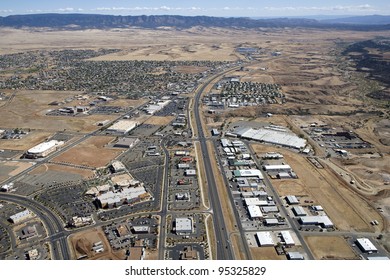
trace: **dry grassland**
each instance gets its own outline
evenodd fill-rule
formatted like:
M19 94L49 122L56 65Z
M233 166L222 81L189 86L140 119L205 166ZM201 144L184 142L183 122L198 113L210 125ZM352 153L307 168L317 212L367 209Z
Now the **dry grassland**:
M359 258L346 241L343 237L325 236L306 236L305 239L316 260L355 260Z
M54 134L51 132L36 131L32 131L27 135L20 139L1 139L0 142L0 149L7 149L14 150L25 151L42 142L43 142L51 136ZM13 128L17 128L17 125L16 127Z
M5 106L0 108L0 113L2 117L2 128L27 128L39 130L43 130L46 132L66 131L81 132L91 132L97 129L95 123L102 120L103 116L95 115L78 117L66 116L46 116L46 113L56 108L47 104L56 101L62 101L68 97L72 97L80 93L78 92L46 91L18 91L13 99ZM103 118L112 120L116 117L109 115Z
M114 149L106 148L105 145L115 139L115 137L105 136L94 136L63 153L53 159L53 162L63 162L72 164L80 166L86 166L94 168L98 168L106 166L109 162L117 157L122 151L116 148Z
M143 123L146 124L162 126L168 125L169 123L175 119L175 117L173 116L160 117L158 116L152 116Z
M251 254L253 259L256 260L284 260L287 258L283 255L278 255L274 247L250 247Z
M283 149L254 143L253 148L257 154L273 151L283 154L286 161L298 175L299 179L281 180L273 180L272 183L280 195L290 194L295 195L292 191L294 190L298 191L297 195L306 195L313 198L315 202L323 206L326 212L332 220L338 229L348 231L354 230L359 231L374 231L369 222L373 220L383 221L379 214L364 200L359 196L348 188L348 185L327 168L321 169L317 169L304 157L293 152ZM289 193L289 185L293 186Z
M76 168L68 166L59 165L53 164L44 164L39 166L29 173L29 174L34 175L36 175L44 173L48 171L55 171L67 173L80 175L81 176L85 179L89 178L93 178L96 174L91 170Z

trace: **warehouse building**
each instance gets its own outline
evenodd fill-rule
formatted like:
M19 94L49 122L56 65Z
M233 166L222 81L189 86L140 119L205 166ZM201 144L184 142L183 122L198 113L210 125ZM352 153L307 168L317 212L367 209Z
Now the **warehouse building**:
M304 260L304 257L301 253L297 252L288 252L287 254L287 258L290 260Z
M115 160L117 161L113 161L111 165L113 172L115 173L123 171L126 171L126 168L122 162Z
M291 172L292 170L292 169L289 165L285 165L281 164L283 165L264 165L263 168L266 172L273 172L277 173L282 172Z
M286 200L289 205L299 204L299 202L297 198L295 197L297 196L292 195L288 195L287 197L286 195Z
M233 171L233 175L236 177L254 177L260 179L264 179L264 178L260 170L254 169L249 169L247 170L235 170Z
M27 209L26 210L19 212L9 217L10 221L15 224L20 222L26 219L30 218L32 213Z
M358 238L356 241L356 243L361 250L365 253L374 253L378 252L378 250L371 241L367 238Z
M58 147L64 144L64 141L51 140L50 141L44 142L37 145L28 150L25 154L25 157L33 159L46 157L48 155L53 152L57 150Z
M275 243L272 237L272 236L271 232L257 232L256 234L256 238L260 247L270 247L275 246Z
M192 232L192 220L189 218L176 218L175 221L175 230L176 234L180 235L191 234Z
M268 202L264 200L260 200L259 198L255 197L247 197L249 198L244 198L245 205L248 206L252 205L261 206L267 206L268 204Z
M279 212L279 210L277 206L265 206L261 207L262 212L265 213L275 213Z
M170 100L167 100L163 101L159 101L155 104L149 104L144 110L147 114L152 115L157 112L164 108L166 106L172 101Z
M253 220L257 220L263 218L263 214L259 206L255 205L250 205L247 207L249 214L250 218Z
M275 226L279 224L279 221L275 218L269 218L265 219L265 225L268 226Z
M307 214L303 207L301 206L294 206L292 209L293 212L295 216L307 216Z
M307 140L301 138L294 134L286 131L281 131L281 129L277 129L269 127L267 128L254 129L252 128L245 127L237 129L234 133L238 136L245 139L254 140L266 143L278 145L290 148L299 149L297 150L303 149L306 145Z
M281 231L281 236L286 246L294 246L295 244L295 243L289 231Z
M120 120L111 126L107 128L106 132L108 133L117 134L125 134L132 130L138 126L138 122L129 120Z
M303 216L299 218L299 222L303 225L319 225L324 228L329 228L333 227L333 223L332 222L329 218L328 216Z
M135 146L139 141L139 139L138 138L134 138L120 137L122 138L118 138L117 142L114 145L115 148L120 148L129 149Z

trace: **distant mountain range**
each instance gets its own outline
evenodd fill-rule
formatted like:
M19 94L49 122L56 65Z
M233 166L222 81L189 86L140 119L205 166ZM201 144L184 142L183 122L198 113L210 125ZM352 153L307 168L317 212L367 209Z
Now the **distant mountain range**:
M330 28L360 30L390 30L390 16L382 16L354 17L341 19L323 20L321 21L313 19L299 18L277 18L267 19L231 18L200 16L195 16L191 17L187 16L163 15L153 16L121 16L105 15L83 14L32 14L30 15L15 15L4 17L0 17L0 26L5 27L21 28L26 27L43 27L59 29L98 29L135 27L146 28L171 27L180 29L189 28L196 26L209 27L240 28L258 28L262 27L269 28L299 27L314 28Z

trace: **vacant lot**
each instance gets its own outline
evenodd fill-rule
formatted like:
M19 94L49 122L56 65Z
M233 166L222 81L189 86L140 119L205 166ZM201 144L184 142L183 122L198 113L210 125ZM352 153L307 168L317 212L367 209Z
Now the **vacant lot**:
M283 255L278 255L274 247L250 247L251 255L252 255L252 259L257 260L284 260L287 258Z
M58 156L53 159L53 162L61 162L68 163L80 166L86 166L94 168L105 167L110 161L114 159L121 153L121 149L115 149L105 148L106 144L114 140L116 137L102 136L94 136L81 143L67 151Z
M174 116L158 117L160 116L152 116L144 122L144 124L157 125L161 126L168 125L174 118Z
M0 164L0 182L4 181L5 180L22 172L33 165L32 163L26 162L18 162L14 161L4 162L1 161Z
M72 97L80 93L78 92L54 91L20 91L15 93L15 95L11 102L0 108L0 112L2 120L1 125L2 128L17 128L43 130L47 132L63 131L86 132L90 132L97 129L95 123L102 120L102 116L95 115L89 116L45 116L49 111L58 108L48 105L48 104L55 101L61 101L69 97ZM113 120L115 116L105 116L105 119Z
M343 237L325 236L306 236L305 239L316 260L350 260L359 259L359 258L346 241Z
M375 219L382 221L380 215L364 200L358 195L351 191L345 183L327 168L321 169L317 169L304 157L296 153L283 149L266 145L254 144L252 148L259 154L272 151L280 153L284 155L285 162L291 166L300 179L278 180L272 180L272 183L280 195L285 195L289 194L293 195L308 196L324 207L325 210L336 226L340 230L374 231L369 222Z
M44 173L48 171L55 171L67 173L80 175L81 176L85 179L94 177L95 173L91 170L86 169L76 168L69 166L60 165L52 164L43 164L36 168L28 174L35 175L36 175Z

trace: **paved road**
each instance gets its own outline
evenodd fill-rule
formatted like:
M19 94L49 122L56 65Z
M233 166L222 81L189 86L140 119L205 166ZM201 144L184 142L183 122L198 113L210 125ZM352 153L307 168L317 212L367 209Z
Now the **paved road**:
M234 257L225 224L224 219L224 214L221 207L220 200L212 171L210 157L215 155L210 155L206 142L208 142L204 134L199 110L200 106L200 99L207 86L208 86L217 78L222 76L231 71L240 68L235 66L234 68L226 70L212 77L197 90L193 105L195 110L193 110L198 134L198 139L200 143L202 157L206 174L207 188L208 186L211 208L213 211L213 220L215 236L217 241L217 254L216 259L221 260L232 260Z
M296 223L288 214L278 194L277 194L270 181L267 174L259 167L261 167L260 163L257 158L255 153L250 144L251 143L245 142L254 159L256 163L263 175L266 186L272 191L272 195L277 204L279 205L283 216L286 217L292 229L295 233L299 240L309 259L313 261L314 257L311 251L307 245L298 228Z
M63 259L66 260L70 259L70 255L69 253L66 239L69 233L65 232L64 225L60 219L54 214L39 203L29 198L11 194L0 193L0 200L2 200L15 203L26 207L32 211L41 219L45 226L47 230L48 234L48 239L52 247L53 251L53 258L57 260Z

